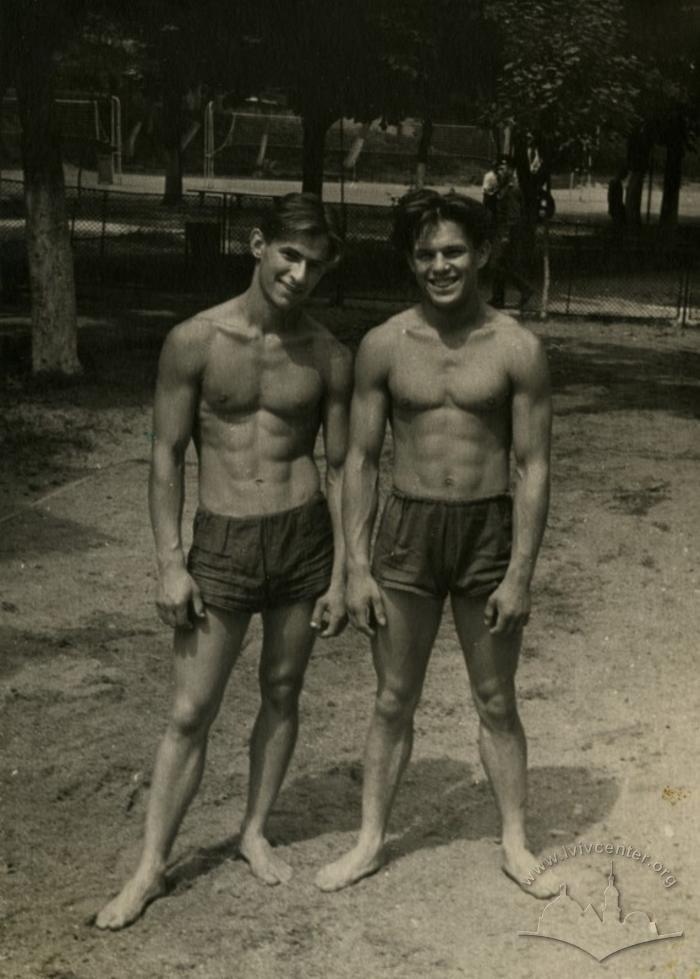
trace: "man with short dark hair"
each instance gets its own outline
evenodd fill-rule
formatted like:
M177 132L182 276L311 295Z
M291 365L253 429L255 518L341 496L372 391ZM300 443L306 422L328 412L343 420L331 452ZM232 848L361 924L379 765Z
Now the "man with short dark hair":
M344 552L340 514L340 498L351 385L351 359L348 351L300 307L339 253L339 241L328 212L314 195L292 194L282 199L249 236L255 267L248 291L179 325L168 335L161 354L154 410L154 437L149 499L158 560L158 610L162 621L174 628L174 699L169 723L158 752L150 792L142 857L134 876L96 918L99 928L118 929L137 919L149 902L163 893L166 861L181 821L201 779L209 731L253 613L262 614L263 636L260 670L261 705L251 738L248 801L241 831L240 852L256 876L269 885L287 881L292 869L275 853L264 835L266 820L284 778L296 740L299 696L316 631L325 637L336 635L344 623ZM185 452L193 438L199 461L199 500L191 552L186 560L181 539ZM322 426L327 466L327 500L321 493L313 446Z
M503 871L522 885L536 862L525 840L526 742L516 707L514 683L523 627L529 618L531 581L548 509L551 407L546 359L539 340L511 318L485 305L478 292L478 274L489 258L490 219L483 205L458 195L419 190L404 197L397 208L394 241L407 258L421 292L421 302L367 333L358 352L343 496L343 515L348 565L347 604L352 623L371 638L378 688L365 754L362 827L356 847L319 873L316 884L324 890L338 890L377 870L384 860L384 841L393 800L411 753L414 715L447 595L450 601L480 723L480 753L502 817ZM383 514L370 564L370 542L377 505L378 463L388 417L394 437L393 487ZM539 878L527 891L541 898L558 892ZM518 467L513 505L509 494L511 449Z
M535 292L522 273L526 238L523 193L518 185L513 160L504 155L496 163L497 186L486 203L493 216L494 228L491 257L492 277L492 294L489 303L497 308L505 307L508 283L512 283L520 293L519 307L523 308Z

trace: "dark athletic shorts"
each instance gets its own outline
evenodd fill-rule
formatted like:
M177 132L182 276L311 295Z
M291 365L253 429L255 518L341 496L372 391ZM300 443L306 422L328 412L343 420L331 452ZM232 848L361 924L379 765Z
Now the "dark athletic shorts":
M388 499L381 520L373 554L372 575L381 585L422 595L444 598L450 592L476 597L490 595L503 580L510 560L512 540L512 499L506 494L470 501L454 501L413 497L394 489Z
M267 515L244 517L231 517L199 509L195 515L193 541L187 564L188 570L200 589L205 604L222 609L255 612L267 608L291 604L317 597L327 589L330 583L333 559L333 538L331 521L325 497L319 490L307 503L292 509Z

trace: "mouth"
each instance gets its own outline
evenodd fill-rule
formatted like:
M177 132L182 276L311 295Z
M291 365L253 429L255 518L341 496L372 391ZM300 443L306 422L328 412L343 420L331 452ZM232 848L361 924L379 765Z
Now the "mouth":
M431 289L440 292L448 291L452 288L459 282L459 278L456 276L451 276L438 279L429 279L428 284Z
M304 294L304 289L300 287L291 285L283 281L280 282L286 293L293 297L298 297Z

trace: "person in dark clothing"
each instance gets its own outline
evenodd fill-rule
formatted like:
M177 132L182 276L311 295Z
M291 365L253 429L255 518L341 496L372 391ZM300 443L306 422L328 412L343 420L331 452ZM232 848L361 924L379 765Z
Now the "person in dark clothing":
M512 162L509 158L501 158L497 164L498 187L492 209L495 220L495 230L491 260L493 272L491 304L497 308L504 308L508 281L512 282L521 293L519 307L525 306L535 290L521 273L525 235L524 220L524 205L521 192L517 184Z
M626 220L626 212L624 204L624 181L628 174L628 169L624 166L618 172L609 182L607 195L608 205L608 212L612 222L615 227L620 228L624 227Z

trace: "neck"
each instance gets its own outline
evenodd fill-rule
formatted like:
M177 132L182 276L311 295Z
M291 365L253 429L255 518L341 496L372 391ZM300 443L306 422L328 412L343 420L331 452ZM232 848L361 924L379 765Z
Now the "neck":
M459 306L443 310L424 300L420 304L423 317L426 322L440 332L455 332L459 330L468 330L478 325L483 321L484 313L484 304L479 294L476 292Z
M286 311L280 310L269 301L260 286L255 273L249 287L240 297L240 305L250 326L260 330L264 333L277 332L297 320L300 314L299 308Z

